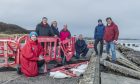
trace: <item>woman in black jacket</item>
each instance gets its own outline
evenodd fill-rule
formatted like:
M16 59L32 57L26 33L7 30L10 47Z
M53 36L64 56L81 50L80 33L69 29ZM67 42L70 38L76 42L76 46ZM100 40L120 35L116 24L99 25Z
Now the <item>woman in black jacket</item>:
M53 29L54 36L60 37L59 36L59 31L57 26L57 22L55 21L53 21L51 25L52 31Z

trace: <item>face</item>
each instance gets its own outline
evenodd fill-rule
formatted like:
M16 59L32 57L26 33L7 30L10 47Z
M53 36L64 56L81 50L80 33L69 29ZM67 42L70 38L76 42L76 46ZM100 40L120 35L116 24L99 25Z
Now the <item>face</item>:
M53 22L53 26L56 27L57 27L57 22Z
M42 23L45 24L47 24L47 19L43 18L45 19L42 19Z
M79 39L82 40L83 38L83 36L81 35L79 35Z
M107 22L107 25L111 25L112 21L113 20L109 19L105 22Z
M31 38L31 40L36 41L37 39L38 38L34 35L32 35Z
M63 30L66 31L67 31L67 25L64 25L64 26Z
M100 25L103 23L100 21L97 23Z

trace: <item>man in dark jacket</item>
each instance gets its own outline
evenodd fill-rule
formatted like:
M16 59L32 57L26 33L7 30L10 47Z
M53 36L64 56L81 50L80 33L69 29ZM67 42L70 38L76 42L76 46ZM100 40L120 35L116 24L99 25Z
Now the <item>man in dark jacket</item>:
M89 49L87 48L87 44L86 43L83 39L83 36L81 35L79 35L78 40L77 40L75 45L76 49L76 58L79 59L80 57L80 55L84 57L85 57Z
M110 17L109 17L107 18L106 19L107 25L105 29L104 39L106 44L106 46L107 54L111 54L109 53L110 51L111 48L112 56L112 62L115 62L116 60L116 54L115 49L115 45L118 39L119 33L118 26L114 23Z
M98 55L102 56L103 48L103 39L105 27L104 24L103 24L101 19L98 20L98 25L95 27L94 36L95 41L94 46L94 50L95 48L96 55ZM98 51L97 46L100 41L100 54Z
M38 35L39 36L54 36L53 30L52 29L47 22L47 18L45 17L43 17L42 20L42 22L37 25L36 28L36 32Z

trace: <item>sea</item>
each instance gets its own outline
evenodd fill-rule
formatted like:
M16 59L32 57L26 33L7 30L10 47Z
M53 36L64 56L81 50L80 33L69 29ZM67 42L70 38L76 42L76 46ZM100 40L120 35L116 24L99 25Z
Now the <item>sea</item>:
M120 44L133 49L137 51L140 51L140 40L118 40L118 44L119 42Z

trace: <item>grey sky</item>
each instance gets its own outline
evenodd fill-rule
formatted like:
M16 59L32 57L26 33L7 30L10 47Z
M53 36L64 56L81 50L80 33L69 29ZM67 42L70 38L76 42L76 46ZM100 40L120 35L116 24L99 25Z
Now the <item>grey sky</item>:
M61 30L63 26L63 24L68 24L68 27L72 34L82 34L85 36L93 36L94 32L94 29L97 24L97 20L100 19L98 18L103 19L105 24L105 18L109 16L113 18L114 22L119 26L120 33L120 37L123 38L140 38L140 22L140 1L138 0L0 0L0 21L8 23L16 24L25 28L30 29L35 29L36 24L38 24L43 16L47 17L49 21L49 23L54 20L58 21L59 30Z

